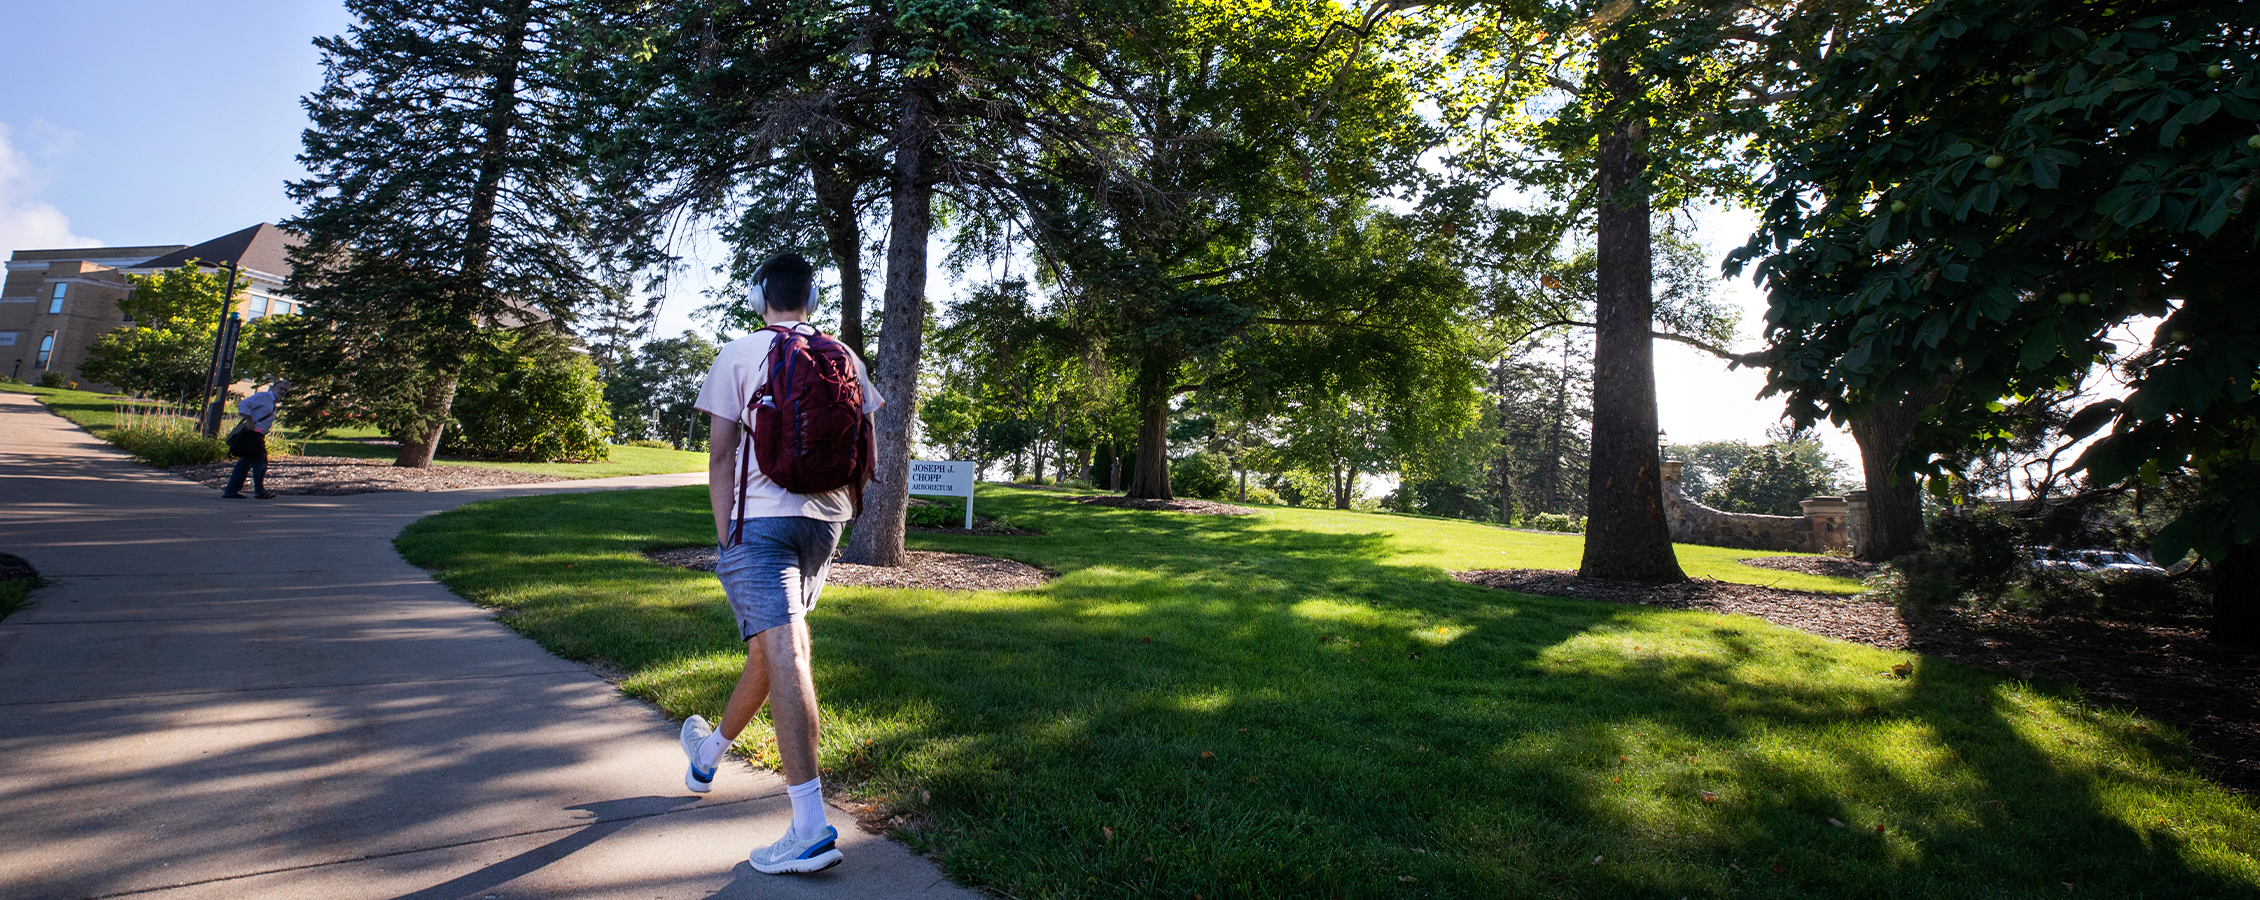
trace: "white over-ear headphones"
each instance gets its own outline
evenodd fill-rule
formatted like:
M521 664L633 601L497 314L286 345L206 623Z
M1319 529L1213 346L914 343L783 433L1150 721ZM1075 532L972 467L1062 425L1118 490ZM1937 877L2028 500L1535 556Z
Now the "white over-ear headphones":
M750 297L756 315L765 315L767 311L766 288L766 280L754 283ZM803 310L810 312L814 312L818 299L818 288L812 272L809 287Z

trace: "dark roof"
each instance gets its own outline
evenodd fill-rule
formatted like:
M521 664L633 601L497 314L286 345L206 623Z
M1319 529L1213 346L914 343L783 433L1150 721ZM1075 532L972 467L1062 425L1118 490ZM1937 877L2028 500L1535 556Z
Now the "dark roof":
M206 268L232 265L277 276L287 276L291 269L287 256L288 248L303 242L299 236L266 222L158 257L128 268L137 269L161 269L178 268L193 258Z

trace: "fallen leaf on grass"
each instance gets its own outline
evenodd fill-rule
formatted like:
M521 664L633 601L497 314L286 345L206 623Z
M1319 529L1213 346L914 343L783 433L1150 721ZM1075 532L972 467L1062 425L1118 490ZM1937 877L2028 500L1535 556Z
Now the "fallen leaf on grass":
M1904 679L1910 677L1913 670L1912 665L1904 662L1893 665L1891 671L1894 676Z
M1105 841L1110 843L1114 838L1114 830L1110 827L1112 826L1102 827L1102 830Z
M1718 796L1715 792L1704 790L1699 792L1699 797L1702 803L1709 804L1717 803Z
M1209 751L1204 751L1200 754L1202 759L1214 759L1214 754Z
M1605 857L1600 855L1598 855L1592 859L1592 865L1599 866Z
M1878 825L1874 826L1874 831L1879 834L1885 833L1885 827L1879 823Z
M1826 821L1833 826L1841 828L1847 827L1846 823L1833 817L1826 818Z
M1406 875L1400 875L1397 880L1402 883L1414 883L1418 881L1414 876Z

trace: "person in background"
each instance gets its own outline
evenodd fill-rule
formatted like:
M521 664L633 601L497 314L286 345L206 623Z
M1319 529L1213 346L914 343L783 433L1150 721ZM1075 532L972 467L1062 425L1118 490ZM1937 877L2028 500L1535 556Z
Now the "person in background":
M242 499L246 496L241 492L247 471L251 476L255 498L270 499L276 495L264 489L264 478L268 464L265 436L275 422L278 400L286 394L290 386L287 380L277 379L264 391L256 392L238 402L238 411L245 417L238 431L230 436L230 450L239 457L221 498L228 499Z

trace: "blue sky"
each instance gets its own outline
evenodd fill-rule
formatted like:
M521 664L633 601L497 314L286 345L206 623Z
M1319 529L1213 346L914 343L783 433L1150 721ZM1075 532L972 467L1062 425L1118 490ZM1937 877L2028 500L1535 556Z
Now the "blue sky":
M161 2L150 0L80 0L62 3L16 3L0 24L0 132L0 252L32 248L196 242L293 214L283 185L303 173L295 160L304 118L297 99L319 85L322 71L312 37L341 33L350 20L341 3L280 0ZM1658 343L1660 414L1675 442L1740 438L1756 442L1781 411L1778 401L1754 401L1763 375L1749 370L1728 374L1717 361L1674 344ZM673 284L657 333L674 334L698 325L689 318L710 278L695 268ZM1720 255L1743 240L1751 223L1749 216L1724 211L1699 217L1703 239ZM1721 287L1744 312L1742 347L1754 347L1764 304L1743 282ZM1839 458L1857 463L1849 437L1831 432L1828 443ZM943 304L956 287L938 271L930 281ZM710 244L702 262L719 261Z
M9 51L0 55L0 140L0 248L195 242L291 214L283 183L301 172L294 159L304 118L296 99L320 84L320 66L311 36L341 31L349 19L341 4L282 0L171 2L81 0L65 3L20 3L0 20L0 38Z

